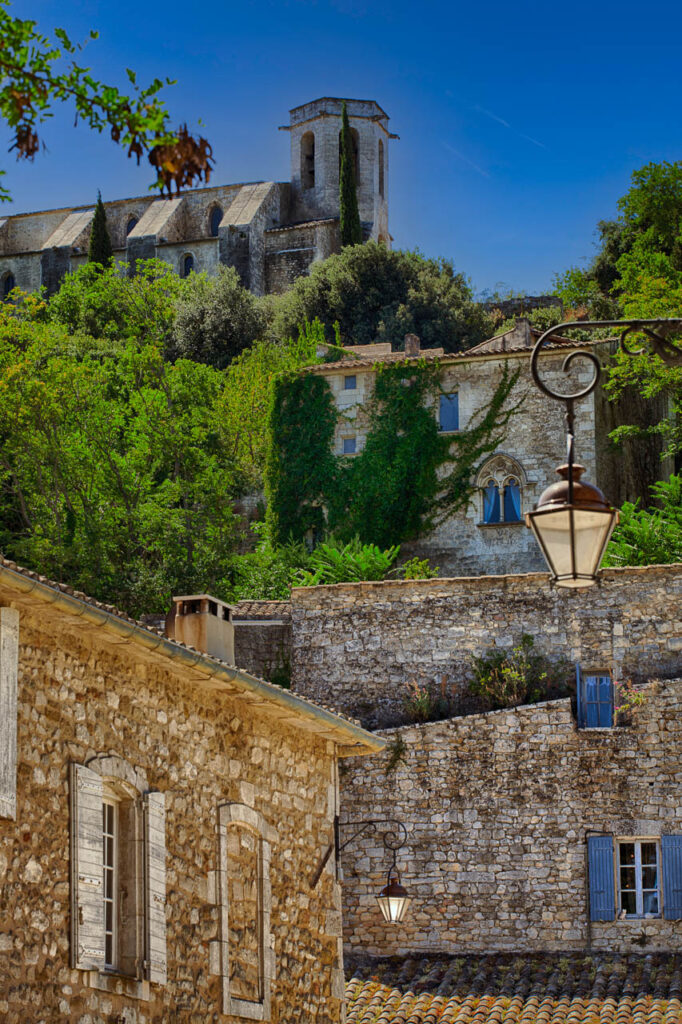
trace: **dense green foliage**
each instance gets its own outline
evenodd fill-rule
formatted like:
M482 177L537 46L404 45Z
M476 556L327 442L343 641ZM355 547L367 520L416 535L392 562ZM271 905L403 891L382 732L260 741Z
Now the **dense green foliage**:
M115 600L133 612L167 609L171 593L204 588L220 591L237 538L229 466L221 454L216 408L221 382L215 370L187 361L166 364L154 346L128 342L110 356L107 345L83 337L75 342L58 325L25 325L22 332L7 320L0 326L0 543L5 553L105 600Z
M243 288L236 269L220 266L217 276L210 278L204 274L194 275L195 280L178 296L172 354L223 369L256 339L263 336L266 324L265 310L252 293Z
M653 487L659 506L644 510L631 503L625 503L620 514L620 524L616 527L603 564L612 566L627 565L641 565L682 562L682 476L673 474L667 482L661 481Z
M93 217L88 252L88 262L98 264L103 268L109 267L113 257L113 250L107 224L106 211L99 192Z
M369 427L364 450L351 459L333 454L332 446L338 415L329 386L322 376L309 374L282 377L276 382L271 413L269 453L265 480L270 534L274 544L303 539L310 530L321 536L326 530L345 541L356 535L364 542L386 548L419 535L469 502L472 492L473 466L502 442L509 419L517 409L507 404L518 375L505 367L489 404L481 409L474 424L456 434L440 434L434 409L441 391L439 363L421 360L416 364L378 364L373 395L368 405Z
M122 343L133 340L143 343L153 343L166 351L172 343L175 320L176 302L189 283L176 275L168 264L161 260L152 259L138 261L136 275L128 277L126 264L116 263L103 270L94 264L86 264L64 278L59 291L51 297L45 309L45 316L52 321L63 326L69 334L83 334L117 343Z
M399 553L399 544L384 550L373 544L363 544L355 537L346 543L338 542L333 538L318 545L310 555L309 568L300 571L296 577L296 586L313 586L348 582L375 581L383 580L388 576Z
M344 100L342 107L342 126L340 136L339 194L340 208L340 237L342 246L362 244L362 230L359 215L355 174L355 159L352 135L349 122L346 104Z
M312 265L309 276L299 278L288 292L278 298L274 306L271 332L277 339L296 336L299 324L317 318L326 325L328 341L333 341L333 325L338 322L341 344L354 345L390 341L396 349L401 347L406 333L415 333L420 337L423 347L443 347L446 352L464 350L492 335L492 323L486 312L473 299L471 290L464 276L455 272L449 261L426 259L420 253L387 249L385 245L369 242L363 245L347 247L339 254Z
M13 143L10 149L16 151L17 158L32 160L41 147L37 127L50 117L55 103L71 102L76 110L76 119L98 132L108 131L113 141L139 160L145 151L157 173L157 186L163 188L190 186L210 176L210 147L205 139L194 139L185 129L175 132L170 128L166 109L158 94L163 87L173 82L156 79L147 87L137 87L135 72L127 68L128 82L133 92L126 96L114 86L97 81L87 67L78 64L74 58L82 46L73 44L63 29L55 29L52 39L39 32L35 21L16 18L8 13L9 0L0 0L0 114L11 132ZM0 201L12 199L7 189L0 186ZM90 39L97 39L97 32L90 32Z

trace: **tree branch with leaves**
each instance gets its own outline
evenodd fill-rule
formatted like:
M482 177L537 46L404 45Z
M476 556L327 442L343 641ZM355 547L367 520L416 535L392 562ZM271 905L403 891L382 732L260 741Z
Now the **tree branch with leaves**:
M171 128L167 109L159 94L164 87L174 84L172 80L155 78L148 86L140 87L134 70L126 69L132 90L129 95L93 77L90 68L79 63L75 58L83 49L83 44L73 43L63 28L55 28L53 39L40 32L35 21L13 17L9 12L10 0L0 0L0 115L9 127L13 139L11 148L20 160L33 160L41 147L40 126L53 115L53 107L60 103L74 104L76 125L80 121L99 133L108 132L113 141L127 150L127 156L139 160L146 153L156 175L155 187L168 194L202 181L209 182L212 165L211 146L204 137L195 138L183 124L177 131ZM0 184L0 201L11 201L10 191ZM91 31L89 40L98 39L98 32Z

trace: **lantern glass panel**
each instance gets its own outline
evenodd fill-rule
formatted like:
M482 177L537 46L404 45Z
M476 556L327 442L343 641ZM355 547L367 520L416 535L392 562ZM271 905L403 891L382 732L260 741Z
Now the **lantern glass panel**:
M403 919L411 901L411 897L407 896L396 896L380 895L376 897L384 919L389 923L400 923Z
M592 585L616 520L615 512L566 507L531 514L531 525L558 586L583 587Z

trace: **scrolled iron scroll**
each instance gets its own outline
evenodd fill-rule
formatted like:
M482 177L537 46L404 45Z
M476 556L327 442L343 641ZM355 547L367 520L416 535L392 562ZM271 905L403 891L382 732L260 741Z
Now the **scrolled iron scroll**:
M601 364L596 354L580 347L580 342L576 342L576 350L568 354L562 363L562 371L568 373L575 360L582 359L591 363L594 369L594 376L587 386L572 394L563 394L552 390L540 377L538 369L538 360L543 348L554 337L560 336L564 331L579 329L584 331L611 328L620 329L619 343L621 351L630 356L640 355L647 350L644 348L633 351L627 347L626 338L633 333L642 333L646 335L655 353L669 365L682 365L682 349L669 341L666 335L675 332L682 332L682 318L662 318L654 320L572 321L562 323L554 326L544 332L535 345L531 357L531 372L536 386L549 397L568 405L591 394L598 384L601 372Z

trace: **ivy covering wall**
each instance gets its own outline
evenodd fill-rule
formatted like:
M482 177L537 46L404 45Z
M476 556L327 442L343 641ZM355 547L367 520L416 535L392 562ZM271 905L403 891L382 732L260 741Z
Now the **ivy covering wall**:
M265 478L270 539L275 545L303 539L312 527L320 537L326 532L345 540L357 535L362 542L387 547L426 533L436 524L467 505L473 492L475 470L485 456L497 449L505 438L507 423L518 407L507 403L519 375L505 365L491 399L468 428L451 435L439 432L436 411L441 390L439 363L420 360L415 363L377 364L374 392L366 409L369 425L365 449L352 459L333 454L333 442L339 415L330 386L322 376L308 373L284 375L275 383L270 415L268 457Z

